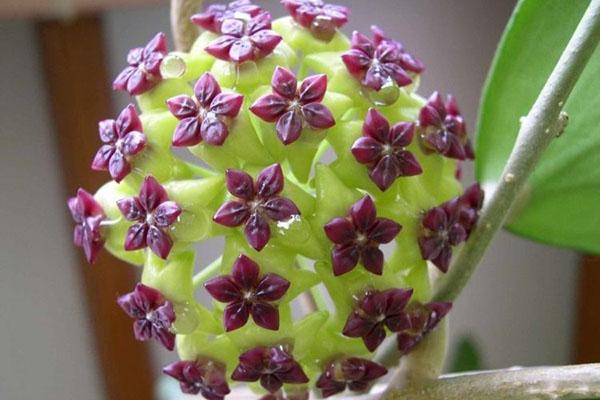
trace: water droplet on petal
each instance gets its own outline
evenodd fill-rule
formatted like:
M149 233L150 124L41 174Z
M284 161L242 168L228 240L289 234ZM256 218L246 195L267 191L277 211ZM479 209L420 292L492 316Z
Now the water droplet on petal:
M336 34L336 26L332 19L326 16L317 16L311 24L310 30L316 38L326 42L330 42Z
M379 91L377 91L364 87L363 91L366 97L376 106L388 106L393 104L397 101L400 96L400 89L396 83L389 77Z
M187 66L184 60L180 56L173 54L168 54L163 60L160 66L160 70L161 76L165 79L173 79L181 77L187 71Z

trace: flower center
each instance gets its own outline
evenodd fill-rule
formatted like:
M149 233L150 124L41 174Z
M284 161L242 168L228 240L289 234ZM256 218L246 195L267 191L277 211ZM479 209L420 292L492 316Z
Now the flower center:
M154 223L154 217L153 213L148 213L147 215L146 213L146 218L145 220L148 225L153 225Z
M363 233L358 233L356 239L356 243L359 245L363 246L367 244L369 240L367 236Z
M387 144L384 144L382 147L382 155L387 156L393 155L394 153L394 149L391 145Z

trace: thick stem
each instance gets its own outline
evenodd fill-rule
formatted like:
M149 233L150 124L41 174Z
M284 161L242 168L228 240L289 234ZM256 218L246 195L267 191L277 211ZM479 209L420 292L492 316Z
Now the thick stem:
M488 400L541 400L594 399L600 397L600 364L559 367L513 368L509 369L447 376L423 385L413 385L389 393L380 398L386 400L463 400L467 399ZM376 400L376 396L372 395L363 399Z
M222 256L220 256L199 272L193 277L193 288L196 289L200 287L210 279L216 276L221 270Z
M454 261L447 276L442 279L434 294L434 301L453 301L466 285L483 256L493 237L503 225L512 205L549 144L558 136L566 124L567 116L562 110L572 90L597 46L600 35L600 0L592 0L581 21L527 117L523 119L519 134L512 153L505 167L501 180L485 204L477 227Z
M189 51L199 33L198 28L190 21L190 17L202 7L203 0L171 0L171 28L176 49L185 52Z

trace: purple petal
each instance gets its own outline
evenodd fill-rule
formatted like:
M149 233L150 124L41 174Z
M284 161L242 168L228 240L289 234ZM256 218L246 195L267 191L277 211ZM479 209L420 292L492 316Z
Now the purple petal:
M263 388L271 393L275 393L276 392L283 386L283 382L279 379L279 377L273 374L265 374L261 376L260 381L261 385Z
M366 116L363 126L363 134L366 136L371 137L381 143L390 143L390 125L386 118L378 111L374 108L370 108Z
M166 328L162 328L158 329L153 329L153 336L162 344L164 348L170 351L174 350L175 344L175 340L176 336Z
M163 259L167 258L170 252L173 245L172 240L169 235L154 225L150 225L146 238L147 244L150 249L158 256Z
M113 82L112 86L114 90L127 91L128 82L133 74L137 71L137 67L129 66L122 70Z
M416 158L411 152L407 151L402 151L397 154L397 158L398 170L400 176L411 176L420 175L423 171L419 163Z
M105 145L101 146L97 152L92 162L91 167L94 171L103 171L107 170L111 158L115 151L115 147L113 145L109 145L105 144Z
M128 161L120 151L115 151L109 161L108 169L111 176L116 182L119 182L127 176L131 171L131 167Z
M345 218L335 218L325 225L324 229L327 236L333 243L342 245L350 243L355 240L356 236L355 228L351 221Z
M366 195L352 206L349 213L352 219L352 221L355 227L362 232L367 232L375 222L376 218L376 210L375 205L372 198L368 195Z
M288 101L278 95L270 94L260 98L250 107L250 111L266 122L272 123L277 121L286 111L288 107Z
M342 331L343 335L350 337L361 337L365 335L372 330L374 323L362 317L359 311L353 311L349 316Z
M152 38L144 48L144 53L146 56L154 52L158 52L167 53L167 43L166 36L163 32L159 32Z
M380 293L382 293L386 303L385 307L386 311L385 312L387 316L392 315L397 315L401 313L407 305L413 293L413 289L398 289L389 289Z
M402 228L402 226L394 221L388 219L382 218L378 218L368 234L369 239L378 243L383 244L391 242L400 232Z
M261 171L257 178L256 185L258 197L262 199L268 199L273 196L278 194L284 189L284 176L280 164L272 164Z
M259 51L259 57L264 57L272 53L282 40L283 40L281 36L275 32L271 30L267 29L268 30L262 30L251 35L250 39L254 45Z
M234 118L238 115L240 110L243 103L244 97L236 93L221 93L214 98L210 106L210 110L216 114L228 117L230 118Z
M250 214L248 206L242 203L234 201L229 201L222 205L213 217L213 221L221 225L229 227L236 227L241 225L249 218Z
M212 297L219 302L228 303L242 300L242 296L240 288L229 276L220 276L211 279L204 284L205 288Z
M365 268L370 272L377 275L382 275L383 271L384 261L384 256L383 252L376 247L366 247L361 253L361 261Z
M234 281L241 289L246 290L254 289L258 282L259 274L259 266L252 260L248 257L244 255L240 255L236 260L232 268L232 277Z
M376 162L381 156L383 148L380 142L370 137L365 137L363 136L356 140L353 145L351 151L357 161L362 164L370 164Z
M190 117L182 120L177 126L173 135L172 144L176 147L182 147L193 146L198 144L202 141L201 130L201 123L197 117Z
M303 126L302 125L303 120L301 115L298 111L291 110L282 115L278 120L276 126L276 131L279 138L286 146L296 141L301 135Z
M342 59L348 70L352 75L360 79L365 74L369 67L371 62L371 58L367 54L362 51L358 50L350 50L342 55Z
M115 121L111 119L103 120L98 123L99 136L103 143L114 143L118 139L118 135L116 131Z
M390 135L390 144L395 147L406 147L412 142L414 134L415 127L414 123L401 122L396 124L391 128Z
M452 225L448 233L448 241L451 245L455 246L463 242L467 239L467 232L461 224L457 223Z
M228 332L238 329L242 327L247 323L249 316L249 307L244 301L240 301L229 304L224 311L224 322L225 330Z
M171 113L178 119L182 119L197 116L199 111L196 102L190 97L186 95L180 95L167 100L167 105Z
M128 156L132 156L137 154L143 150L146 144L146 136L142 132L136 131L130 131L124 136L122 144L122 151L124 155Z
M182 211L178 204L172 201L167 201L162 203L155 209L154 214L154 222L158 227L165 228L175 223Z
M202 122L200 129L200 133L203 141L207 143L215 146L219 146L223 145L229 134L229 131L227 126L215 116L208 115Z
M134 322L133 326L134 332L134 337L139 341L149 341L152 337L152 324L149 320L145 319L139 319Z
M337 247L332 250L332 258L333 272L335 276L339 276L351 271L355 268L359 261L360 253L356 247L352 245L342 247Z
M355 31L352 33L351 44L352 49L358 49L371 56L373 55L375 50L373 42L366 36L359 32Z
M281 378L284 383L293 384L300 384L309 382L308 378L302 369L299 363L293 361L290 369L282 373L277 374L279 378Z
M146 217L146 212L142 205L137 197L128 197L117 201L117 205L119 209L126 219L130 221L136 221L143 222Z
M365 345L370 352L374 352L381 343L382 343L386 336L385 330L382 324L377 324L372 330L363 337L363 341Z
M396 83L399 87L403 87L409 85L413 82L412 78L408 74L400 65L392 63L387 63L383 65L385 70Z
M399 333L397 336L397 344L399 352L403 355L408 353L419 344L422 339L422 336L415 336L405 333Z
M310 127L314 129L328 129L332 127L336 124L335 120L330 110L324 105L320 103L311 103L302 107L302 111L305 120Z
M141 204L147 212L153 211L162 203L168 200L168 196L166 191L162 185L152 176L145 177L141 187L139 195L139 199Z
M289 220L293 216L300 215L300 211L292 201L286 198L280 197L275 197L268 200L263 206L264 211L269 218L276 221L284 221Z
M277 66L273 74L271 85L274 91L281 96L286 99L290 100L294 100L296 96L297 85L297 81L296 77L294 73L282 67Z
M378 161L376 165L368 172L371 179L381 191L386 191L393 184L400 174L400 167L397 158L392 155L386 155Z
M253 59L255 56L255 50L253 44L248 40L244 39L234 41L229 51L229 57L231 61L240 64Z
M76 246L81 247L83 246L84 229L82 225L78 224L79 225L75 225L73 232L73 242Z
M269 240L271 235L270 228L267 221L261 216L254 212L250 217L246 224L244 232L247 240L250 245L257 251L261 251L265 247Z
M441 272L445 273L448 271L451 257L452 257L452 250L450 246L443 246L440 251L439 255L435 258L430 260Z
M244 34L245 26L245 22L239 19L229 18L224 20L221 26L221 34L228 35L238 37L242 37Z
M238 170L228 169L226 172L226 183L228 191L234 196L238 198L250 201L254 198L254 183L252 177L244 171Z
M439 256L444 246L446 246L442 239L436 236L431 237L419 237L419 245L422 257L426 260L433 260Z
M198 101L204 108L208 108L215 97L221 93L221 89L217 81L211 73L205 73L199 78L194 87L194 92L195 96Z
M140 132L144 131L143 130L142 124L134 105L130 103L126 108L122 110L115 123L115 129L119 137L119 138L123 138L126 133L134 131Z
M300 86L299 95L299 99L302 104L307 104L315 102L321 102L325 95L327 88L328 80L326 75L323 74L311 76L305 79Z
M254 295L257 300L263 302L269 302L276 301L282 298L290 287L290 282L277 274L269 273L262 278L256 287Z
M124 245L124 249L128 251L138 250L146 247L146 238L148 230L148 225L145 223L138 223L133 225L128 229Z
M279 329L279 313L277 308L267 303L254 303L251 308L251 314L255 323L259 326L266 329L275 331Z
M238 39L232 36L221 36L209 44L205 49L207 53L221 60L228 61L232 61L230 55L230 51L233 45Z
M154 83L148 81L146 74L142 69L136 69L132 74L128 80L126 89L129 94L135 96L142 94L153 87Z

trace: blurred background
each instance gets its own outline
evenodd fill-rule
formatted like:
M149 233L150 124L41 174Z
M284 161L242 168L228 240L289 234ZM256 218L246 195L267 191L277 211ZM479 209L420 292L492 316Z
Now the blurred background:
M106 253L95 267L87 266L71 243L71 223L64 201L80 184L92 192L108 177L101 173L92 175L86 169L99 143L96 128L97 120L112 117L131 100L125 95L109 91L112 78L123 68L127 50L146 43L157 31L169 32L169 11L167 1L121 0L46 1L42 0L3 0L0 4L0 393L0 400L151 399L153 382L160 376L160 368L175 356L131 340L130 322L117 307L114 299L132 288L137 271L112 260ZM589 317L598 298L588 271L597 260L583 260L581 255L543 246L503 233L499 235L471 283L455 306L451 321L451 352L468 337L472 354L484 368L600 361L600 350L592 342L599 324ZM419 93L427 97L433 90L455 94L473 133L481 89L497 43L514 5L514 0L486 2L478 0L338 0L352 8L353 16L345 32L356 29L366 32L374 22L427 64ZM202 263L213 259L220 249L207 245L199 252ZM284 13L277 0L257 1L278 16ZM467 170L466 181L472 180L472 171Z

